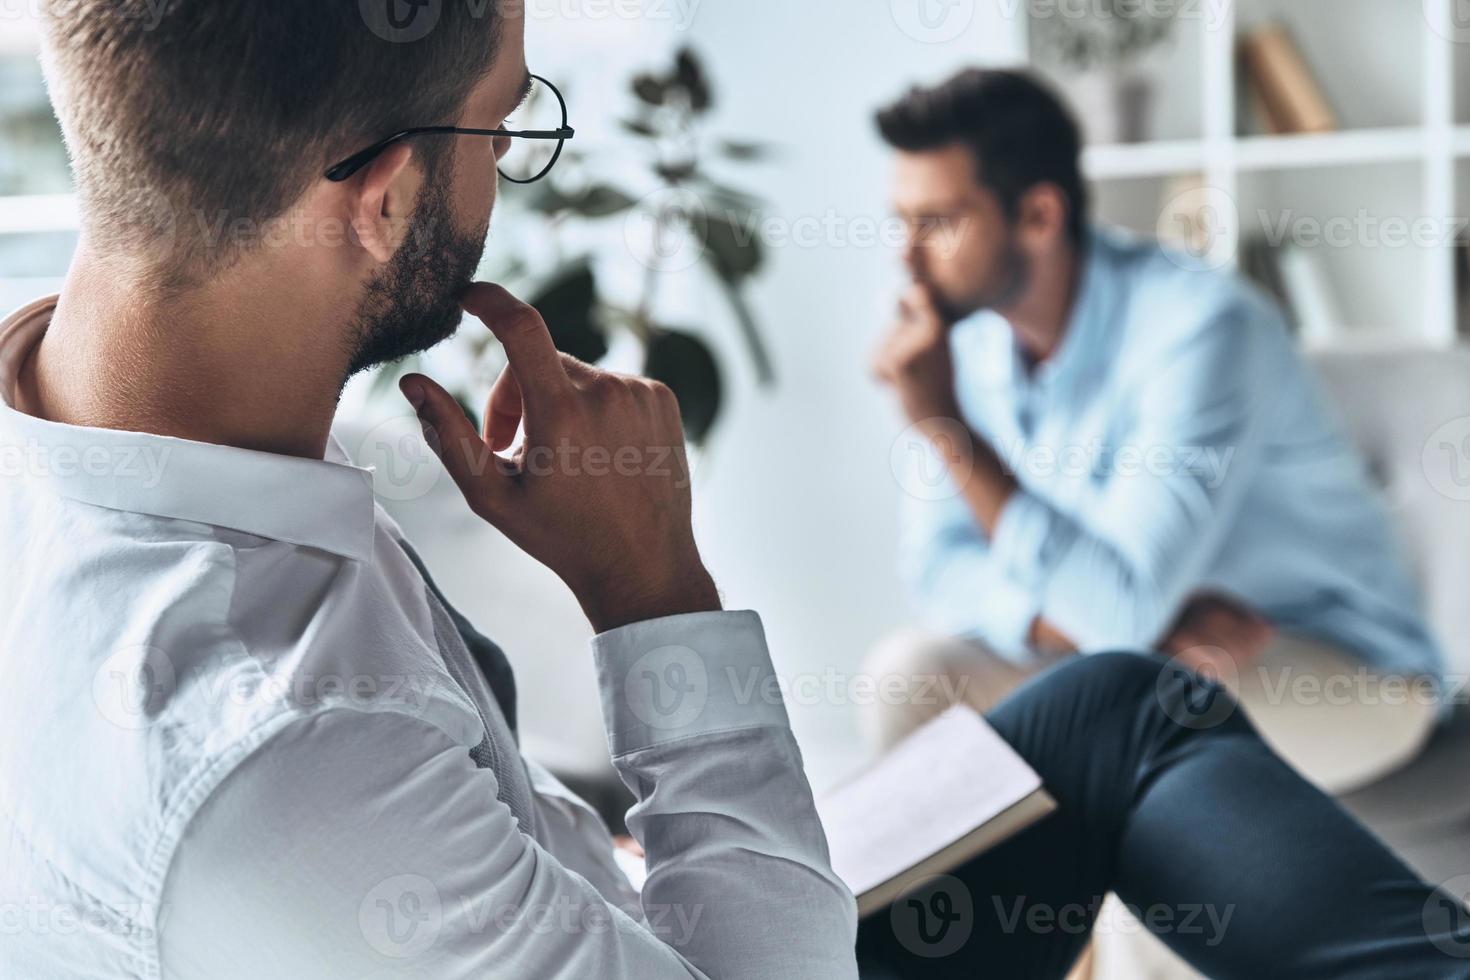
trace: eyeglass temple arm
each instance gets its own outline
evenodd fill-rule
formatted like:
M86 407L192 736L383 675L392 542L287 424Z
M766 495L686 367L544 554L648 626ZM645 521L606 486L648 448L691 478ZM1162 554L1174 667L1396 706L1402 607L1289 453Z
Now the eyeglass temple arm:
M404 131L386 138L356 153L328 169L324 176L329 180L337 182L346 180L390 146L397 142L412 136L440 132L452 132L454 127L431 127Z
M479 129L443 126L445 127L421 127L394 134L332 166L324 175L329 181L340 182L349 178L392 144L414 136L423 135L448 134L501 136L544 140L566 140L574 138L575 130L572 126L563 126L555 130L529 130Z

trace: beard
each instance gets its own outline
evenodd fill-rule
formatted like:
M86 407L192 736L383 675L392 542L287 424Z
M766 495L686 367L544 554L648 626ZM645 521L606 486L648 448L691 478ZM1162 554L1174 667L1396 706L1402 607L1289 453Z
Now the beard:
M468 236L455 227L447 190L450 167L447 158L428 170L406 238L384 270L370 281L356 317L348 376L431 348L454 334L463 316L459 302L481 260L489 225Z
M948 318L948 322L954 323L982 310L1002 312L1019 298L1025 291L1030 283L1031 273L1030 263L1012 236L1008 237L997 254L995 264L995 273L985 287L973 295L955 303L941 299L942 311Z

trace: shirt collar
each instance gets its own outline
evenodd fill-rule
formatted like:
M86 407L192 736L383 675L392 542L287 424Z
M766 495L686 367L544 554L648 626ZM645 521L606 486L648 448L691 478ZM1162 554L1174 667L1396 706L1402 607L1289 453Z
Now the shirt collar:
M323 460L307 459L145 433L61 424L22 413L14 407L14 390L20 367L48 326L58 298L52 296L33 301L0 322L0 455L0 464L8 474L38 480L62 496L102 507L229 528L270 539L316 548L361 562L371 555L375 519L371 470L353 466L333 439Z
M1107 234L1099 229L1089 229L1083 247L1077 292L1060 344L1052 356L1031 371L1009 323L993 310L981 310L956 325L956 332L978 335L988 354L982 361L996 374L991 380L1017 387L1036 385L1046 387L1067 386L1091 366L1100 362L1098 347L1105 342L1116 291L1115 277L1108 268L1112 255Z
M1048 359L1037 367L1036 376L1038 382L1048 385L1064 385L1075 378L1080 370L1097 360L1097 345L1101 341L1108 318L1109 304L1114 278L1104 266L1107 258L1101 237L1094 232L1089 232L1083 247L1076 294L1065 331L1058 347Z

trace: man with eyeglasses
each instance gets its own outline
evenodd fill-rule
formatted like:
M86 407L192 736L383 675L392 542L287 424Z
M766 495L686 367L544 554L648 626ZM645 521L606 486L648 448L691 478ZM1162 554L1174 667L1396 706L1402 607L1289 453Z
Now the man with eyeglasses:
M855 903L833 872L783 705L742 691L768 689L773 670L756 614L726 611L693 542L687 483L667 467L567 473L524 466L528 453L561 445L682 454L677 405L662 385L597 370L556 352L541 317L497 286L472 283L503 166L522 144L544 144L516 178L538 177L571 127L517 125L513 113L530 88L520 18L474 4L413 5L424 24L393 3L264 5L235 0L45 0L46 69L81 191L84 230L64 289L0 323L0 445L30 461L0 497L0 524L9 552L0 583L0 977L20 977L847 978L857 975ZM1336 970L1366 941L1391 936L1394 966L1440 966L1455 925L1407 934L1425 902L1444 901L1272 756L1237 715L1204 728L1178 721L1181 706L1215 701L1216 691L1128 654L1090 658L1018 694L992 721L1046 776L1060 813L957 873L979 900L991 888L1072 904L1113 886L1162 903L1193 893L1166 872L1183 853L1223 901L1260 892L1234 875L1235 845L1189 849L1197 827L1182 805L1223 767L1248 769L1270 793L1270 813L1251 799L1218 800L1213 811L1251 837L1270 833L1282 812L1348 857L1327 867L1288 856L1276 894L1299 906L1291 952L1270 909L1243 910L1218 945L1186 940L1195 961L1249 973L1261 961ZM411 548L329 432L338 394L352 373L437 343L456 328L463 308L502 342L510 365L493 389L481 434L439 385L413 374L401 386L472 509L562 576L589 617L613 760L636 799L627 823L648 853L648 879L639 893L619 871L602 821L517 747L515 684L506 656L446 604ZM913 975L1059 973L1083 941L973 922L946 957L883 932L921 900L863 927L865 970ZM324 233L283 238L255 233L279 221ZM1348 912L1316 915L1326 896L1351 900Z

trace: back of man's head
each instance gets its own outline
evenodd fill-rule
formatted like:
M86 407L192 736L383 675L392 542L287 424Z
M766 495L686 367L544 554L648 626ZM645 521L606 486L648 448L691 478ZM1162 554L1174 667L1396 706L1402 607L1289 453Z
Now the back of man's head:
M1059 98L1033 75L1022 71L967 69L934 87L915 87L897 101L879 111L876 122L887 144L901 151L922 152L956 144L966 146L976 158L979 182L996 194L1008 218L1014 219L1024 192L1041 183L1052 183L1061 189L1069 203L1067 232L1074 243L1083 238L1088 204L1087 191L1080 172L1080 134L1075 120Z
M200 281L250 248L251 231L283 215L332 162L406 127L451 123L495 54L498 20L470 4L435 4L431 29L408 31L388 19L394 5L328 0L265 3L258 0L41 0L47 43L44 57L51 96L66 139L81 200L85 232L99 251L156 257L160 266L149 272L159 283L175 287ZM416 149L431 172L452 157L453 142L425 140ZM171 247L149 251L163 237Z

